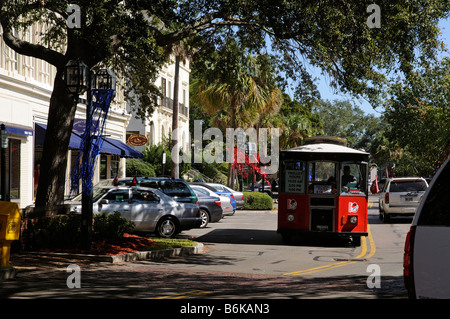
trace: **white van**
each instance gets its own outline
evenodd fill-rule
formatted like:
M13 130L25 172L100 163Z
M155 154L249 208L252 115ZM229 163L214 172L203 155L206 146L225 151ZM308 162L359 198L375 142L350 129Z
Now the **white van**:
M450 299L450 263L450 157L446 161L435 175L420 204L414 218L405 242L404 265L404 276L405 284L410 298L439 298Z

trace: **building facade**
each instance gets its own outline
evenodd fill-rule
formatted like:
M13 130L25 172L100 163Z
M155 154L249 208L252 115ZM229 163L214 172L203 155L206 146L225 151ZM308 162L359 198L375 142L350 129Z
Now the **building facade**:
M4 43L0 31L0 124L5 124L8 135L8 145L6 152L7 173L6 178L9 186L10 200L18 203L21 208L34 203L39 175L46 172L40 172L39 165L44 151L42 147L46 129L50 98L53 90L53 85L56 69L45 61L18 54ZM127 109L121 84L118 80L118 87L116 95L110 107L104 130L104 135L108 141L109 147L107 151L102 150L98 158L93 183L106 178L114 178L117 174L121 177L125 177L126 167L126 158L135 156L140 153L130 152L130 147L126 145L126 129L131 117ZM77 157L79 146L71 143L69 147L66 173L65 194L69 196L72 167ZM40 43L38 26L32 26L27 32L18 36L27 41L34 43ZM86 107L83 103L79 103L76 112L74 130L73 134L78 136L82 133L76 131L77 124L82 123L86 117L85 113Z
M134 134L138 134L146 136L147 140L147 144L140 146L135 146L136 150L143 151L148 145L157 145L163 142L164 138L170 138L172 131L172 123L175 74L175 63L170 63L162 68L156 81L155 85L160 88L163 98L158 99L158 105L151 116L145 119L138 119L133 115L130 120L127 131L128 138ZM178 132L178 145L185 151L190 147L189 128L189 76L191 71L188 60L180 62L179 77L179 94L178 99L179 103ZM174 56L171 60L174 61Z

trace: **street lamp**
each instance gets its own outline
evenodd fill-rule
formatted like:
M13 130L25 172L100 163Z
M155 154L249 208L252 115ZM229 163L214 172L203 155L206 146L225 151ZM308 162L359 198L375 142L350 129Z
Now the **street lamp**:
M90 162L91 152L91 144L92 138L90 130L86 124L90 122L92 95L92 89L105 90L115 90L116 82L116 78L114 74L111 70L100 70L95 74L89 70L86 64L78 60L70 60L66 65L64 71L64 77L68 89L70 93L76 96L87 92L86 114L85 145L83 152L83 166L87 167ZM85 169L82 175L82 220L81 224L82 240L81 244L84 249L91 250L92 240L93 203L92 194L92 180L87 169Z
M89 69L85 63L79 60L70 60L65 66L63 77L66 83L68 89L70 93L76 95L80 95L87 91L89 87Z
M113 90L116 88L116 77L113 71L108 69L102 69L98 71L97 71L94 77L94 87L98 89Z

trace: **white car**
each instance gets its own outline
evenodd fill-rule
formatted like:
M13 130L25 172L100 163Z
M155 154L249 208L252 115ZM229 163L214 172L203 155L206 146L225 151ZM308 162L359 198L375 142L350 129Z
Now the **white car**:
M390 178L386 183L379 197L379 212L380 218L385 222L389 222L391 216L401 215L402 216L414 216L415 213L426 190L428 185L425 179L420 177L403 177L401 178Z
M233 196L236 202L236 209L240 209L243 208L244 204L245 204L243 192L237 191L234 190L224 185L216 183L207 183L207 185L211 186L217 190L217 191L224 192L232 193Z
M404 265L404 281L410 298L431 299L450 299L450 207L450 159L449 157L434 177L418 209L413 221L405 242Z
M223 212L223 216L231 216L234 214L234 210L231 204L231 200L228 196L215 193L209 189L199 185L192 185L191 183L190 187L194 190L209 196L215 197L219 196L221 203L221 207Z

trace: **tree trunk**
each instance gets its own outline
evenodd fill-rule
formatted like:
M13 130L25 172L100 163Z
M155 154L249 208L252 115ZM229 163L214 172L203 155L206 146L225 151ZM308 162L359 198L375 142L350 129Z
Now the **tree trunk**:
M179 102L179 71L180 57L177 53L175 63L174 90L173 107L172 130L172 151L171 155L172 159L172 178L179 178L179 159L178 128L179 106L178 100Z
M233 136L233 141L232 146L233 144L233 149L230 150L232 154L232 158L231 161L228 166L228 187L234 189L234 162L235 158L234 147L235 143L234 142L234 134ZM235 128L236 124L236 108L237 98L233 96L231 102L230 114L231 120L231 125L233 129Z
M39 216L50 216L55 214L58 207L64 200L64 194L68 148L74 120L77 102L74 98L68 91L62 77L63 70L59 69L56 74L54 88L50 101L46 134L44 142L42 161L40 165L41 172L37 191L35 212Z

